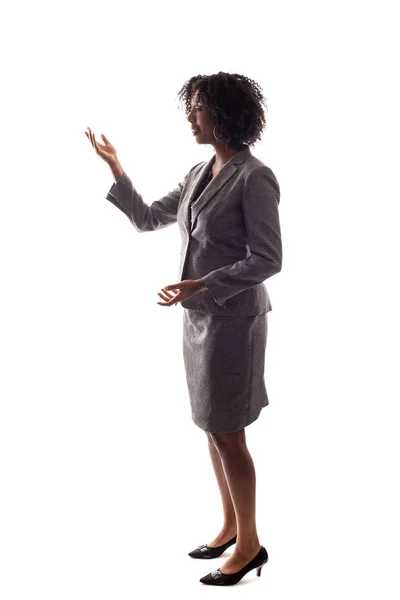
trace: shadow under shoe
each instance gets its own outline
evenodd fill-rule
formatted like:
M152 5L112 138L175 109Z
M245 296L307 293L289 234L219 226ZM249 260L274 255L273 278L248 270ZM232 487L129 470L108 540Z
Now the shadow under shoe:
M216 558L220 556L228 547L236 543L237 536L235 535L231 540L220 546L214 547L210 547L206 544L200 545L194 550L188 553L189 556L193 558L208 559Z

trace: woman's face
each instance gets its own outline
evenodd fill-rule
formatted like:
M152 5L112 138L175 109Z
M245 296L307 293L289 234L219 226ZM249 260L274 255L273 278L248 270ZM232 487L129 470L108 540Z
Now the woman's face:
M195 136L198 143L207 144L211 144L215 146L216 140L213 134L213 126L211 118L211 112L202 102L198 100L198 91L196 90L191 100L191 109L187 117L192 127L195 130L193 134Z

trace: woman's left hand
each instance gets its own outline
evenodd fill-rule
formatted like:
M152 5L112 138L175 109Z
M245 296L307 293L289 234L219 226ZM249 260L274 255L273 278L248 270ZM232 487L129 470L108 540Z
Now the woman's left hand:
M184 280L176 284L167 285L162 289L164 293L159 293L157 294L164 300L167 302L158 302L156 303L162 306L171 306L179 302L183 302L196 294L205 288L205 287L201 279L199 280ZM168 292L169 290L178 292L174 295Z

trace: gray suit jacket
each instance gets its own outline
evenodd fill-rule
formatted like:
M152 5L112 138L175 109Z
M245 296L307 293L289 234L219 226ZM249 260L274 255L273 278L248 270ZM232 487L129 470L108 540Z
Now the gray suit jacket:
M234 155L221 169L190 207L191 200L215 160L215 153L209 161L196 164L173 191L150 205L146 204L125 171L111 187L106 198L124 213L139 232L154 231L178 222L182 239L180 267L177 281L202 278L207 288L180 304L185 308L220 315L252 316L268 312L272 307L264 281L282 269L282 243L278 207L280 200L280 188L273 171L251 153L248 146Z

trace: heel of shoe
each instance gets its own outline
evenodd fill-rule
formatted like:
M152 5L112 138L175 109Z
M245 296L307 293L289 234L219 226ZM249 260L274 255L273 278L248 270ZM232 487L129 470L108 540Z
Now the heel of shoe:
M262 564L262 565L257 568L256 571L257 576L260 576L261 575L261 571L264 565L268 562L268 557Z

